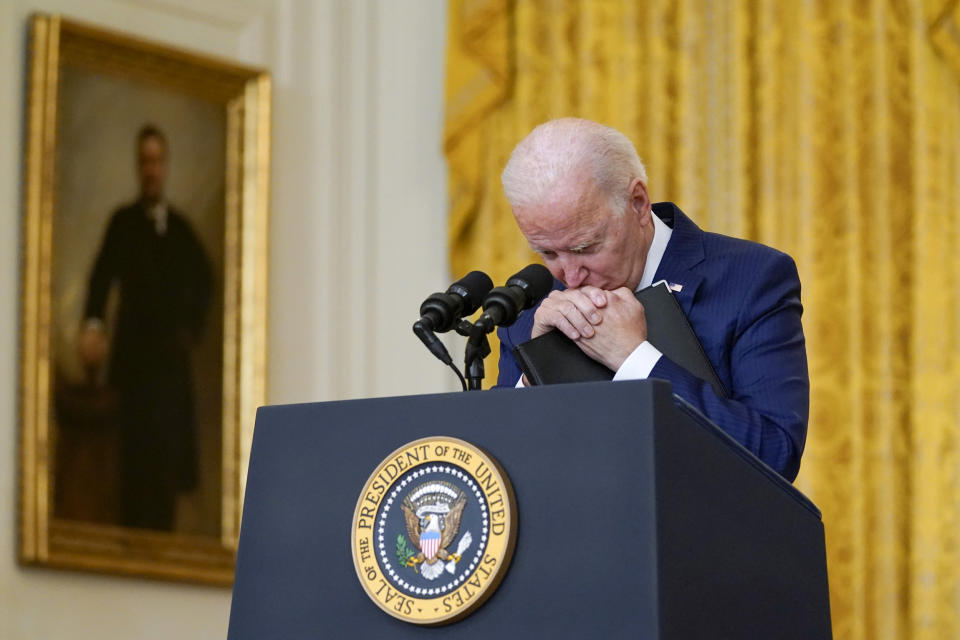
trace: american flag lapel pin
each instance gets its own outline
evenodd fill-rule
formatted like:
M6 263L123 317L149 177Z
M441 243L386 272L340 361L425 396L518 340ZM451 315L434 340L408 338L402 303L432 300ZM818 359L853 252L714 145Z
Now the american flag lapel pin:
M683 288L682 284L673 283L669 283L668 285L670 290L674 291L675 292L681 292Z

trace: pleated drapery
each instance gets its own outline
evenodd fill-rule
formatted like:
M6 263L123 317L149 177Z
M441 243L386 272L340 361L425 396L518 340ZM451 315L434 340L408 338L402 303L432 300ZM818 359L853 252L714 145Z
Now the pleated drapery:
M516 229L498 177L514 145L538 123L559 116L580 116L615 126L634 140L648 170L652 199L674 201L704 229L759 241L792 254L800 268L812 391L809 436L798 486L824 510L834 629L836 639L960 638L960 257L960 11L957 0L769 0L749 2L702 0L451 0L447 68L446 152L450 169L450 259L455 278L472 269L485 269L497 284L535 258ZM495 358L489 358L488 379L495 375Z

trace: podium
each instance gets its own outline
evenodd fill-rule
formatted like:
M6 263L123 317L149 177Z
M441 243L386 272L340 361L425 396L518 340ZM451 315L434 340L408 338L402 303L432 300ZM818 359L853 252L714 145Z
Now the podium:
M265 407L257 413L239 544L228 637L232 640L255 638L421 638L448 635L467 638L803 639L831 638L824 533L819 510L797 490L674 395L665 381L641 380ZM420 627L390 617L370 600L359 583L350 553L351 522L359 494L372 470L394 449L429 435L463 439L489 452L507 472L515 491L518 529L514 558L499 588L485 604L463 620L441 627Z

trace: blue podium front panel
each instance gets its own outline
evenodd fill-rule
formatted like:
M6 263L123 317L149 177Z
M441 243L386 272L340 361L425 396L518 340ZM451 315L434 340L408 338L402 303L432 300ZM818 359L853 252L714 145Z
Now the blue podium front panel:
M432 395L266 407L258 412L248 477L228 638L424 638L439 634L467 638L635 638L758 637L739 634L739 629L758 630L758 624L738 624L751 611L738 609L748 602L760 611L785 611L784 620L796 630L797 613L783 602L822 592L810 605L820 612L826 595L825 567L808 580L769 591L777 602L755 602L756 585L779 576L777 562L796 555L789 545L811 547L822 556L823 534L819 516L788 486L769 476L745 453L675 406L667 382L641 381L548 386L530 389ZM418 438L447 435L477 445L498 460L512 482L517 503L518 535L512 562L498 591L473 614L446 627L421 627L392 618L370 600L358 581L351 556L350 531L357 499L372 471L390 452ZM697 575L727 575L731 570L745 576L743 597L729 593L698 617L711 588L737 584L699 579ZM747 509L757 490L779 523L742 517L738 503ZM795 537L774 536L756 561L742 562L770 528L796 528ZM822 613L806 631L804 638L829 637L829 612L826 608L827 633L809 631L822 626ZM696 542L713 528L724 544ZM736 483L737 500L721 489L728 483ZM708 635L719 626L727 635ZM689 469L705 460L695 474Z

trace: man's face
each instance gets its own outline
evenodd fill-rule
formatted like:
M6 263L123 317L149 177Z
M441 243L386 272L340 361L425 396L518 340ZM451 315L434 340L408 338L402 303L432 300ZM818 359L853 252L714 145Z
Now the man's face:
M140 185L140 196L146 200L155 201L162 198L167 170L165 145L160 139L154 136L147 136L140 143L138 153L138 177Z
M653 226L646 187L638 178L624 188L630 188L631 198L623 211L616 211L609 197L596 188L591 178L577 178L569 180L554 190L547 202L531 206L514 208L514 214L520 229L532 248L539 253L553 276L570 288L589 285L608 290L624 286L634 290L642 278L647 253L653 237Z

